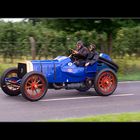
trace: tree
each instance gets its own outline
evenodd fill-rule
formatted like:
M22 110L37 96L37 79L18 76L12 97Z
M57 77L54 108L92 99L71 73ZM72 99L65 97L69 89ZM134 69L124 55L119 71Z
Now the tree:
M103 34L105 32L107 35L107 47L106 49L102 47L105 47L105 45L103 46L103 41L101 37L99 41L102 41L98 44L101 44L102 46L101 45L102 50L106 50L106 54L107 52L110 56L112 53L113 39L114 39L118 30L122 27L133 27L140 23L140 20L138 19L130 19L112 18L105 19L97 18L98 19L91 18L87 18L89 19L40 19L40 21L42 20L43 24L45 24L47 27L52 28L58 31L63 30L67 32L68 34L76 32L82 30L90 31L95 30L100 34Z
M112 43L113 37L116 33L117 30L121 25L122 24L119 19L45 19L47 20L43 20L43 23L47 25L50 28L52 28L59 31L62 30L63 30L70 34L71 33L73 33L82 30L90 31L95 30L100 34L104 33L105 31L107 34L107 43L108 45L106 54L107 53L111 55L112 51ZM100 39L102 46L102 50L106 50L104 49L103 48L102 39ZM105 45L104 46L105 48Z

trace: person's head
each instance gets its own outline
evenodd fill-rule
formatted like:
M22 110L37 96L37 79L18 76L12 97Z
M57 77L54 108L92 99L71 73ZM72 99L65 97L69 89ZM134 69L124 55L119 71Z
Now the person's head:
M83 43L80 39L80 41L78 41L76 45L77 49L81 49L79 48L83 47Z
M90 43L89 49L90 51L94 51L96 49L96 45L92 43L91 45Z

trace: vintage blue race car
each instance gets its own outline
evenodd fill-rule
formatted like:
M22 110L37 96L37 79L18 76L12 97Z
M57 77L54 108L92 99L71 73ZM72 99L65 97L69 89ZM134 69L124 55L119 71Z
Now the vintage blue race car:
M106 95L111 95L115 90L117 86L117 78L116 74L118 70L118 67L111 59L107 54L101 53L99 56L98 60L92 65L80 67L75 65L70 57L64 56L59 56L52 60L36 60L28 61L24 63L18 63L18 66L14 68L10 68L4 71L3 75L1 77L1 87L5 94L12 96L16 96L20 94L22 94L27 100L34 101L40 100L47 92L48 89L54 89L58 90L63 88L68 90L71 89L75 89L81 92L84 92L88 90L93 87L98 94L101 95L108 96Z

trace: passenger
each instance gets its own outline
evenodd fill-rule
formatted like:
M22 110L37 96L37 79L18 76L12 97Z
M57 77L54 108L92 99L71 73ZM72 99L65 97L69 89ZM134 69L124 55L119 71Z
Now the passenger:
M91 44L89 47L89 51L90 51L87 56L86 63L85 61L85 66L93 65L98 59L99 57L99 55L97 51L95 51L96 49L96 45L95 44Z

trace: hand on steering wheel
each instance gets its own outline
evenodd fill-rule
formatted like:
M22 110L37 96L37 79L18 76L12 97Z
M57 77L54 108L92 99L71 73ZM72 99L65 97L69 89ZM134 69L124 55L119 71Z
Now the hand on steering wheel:
M74 50L72 50L72 54L78 54L78 51Z
M69 56L69 57L76 56L78 53L78 51L71 49L70 50L72 51L70 55Z
M75 49L70 49L72 52L72 54L78 54L78 51L74 50Z

